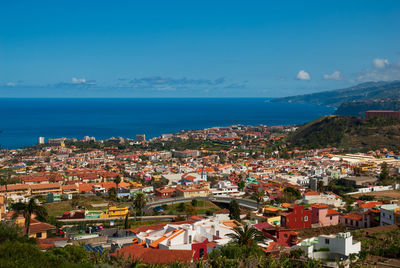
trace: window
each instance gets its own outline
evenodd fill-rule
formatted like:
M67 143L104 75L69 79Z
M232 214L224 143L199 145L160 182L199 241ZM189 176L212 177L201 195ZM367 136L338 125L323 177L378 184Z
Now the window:
M304 221L308 221L308 216L305 216L304 219Z
M218 229L216 232L216 236L219 237L220 233L220 231Z
M345 224L348 224L348 220L346 218L345 220Z
M193 236L189 235L189 244L193 243L192 242L192 237Z
M200 248L199 252L199 256L201 259L204 255L204 249L202 248Z
M332 220L332 216L330 216L330 220Z
M330 240L329 239L325 239L325 244L329 244Z
M36 234L37 239L38 238L41 238L42 237L42 233L40 232Z

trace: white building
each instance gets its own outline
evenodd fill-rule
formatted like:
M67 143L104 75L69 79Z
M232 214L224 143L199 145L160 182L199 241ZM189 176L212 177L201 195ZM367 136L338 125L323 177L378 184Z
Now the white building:
M329 254L335 254L339 255L348 256L351 254L358 254L361 250L361 242L353 241L353 238L350 232L340 233L337 235L321 235L316 238L307 239L298 244L299 247L305 251L308 257L317 259L327 257L325 256L319 256L321 252L329 252Z
M400 213L400 209L398 205L396 204L385 204L387 205L382 205L380 208L380 225L383 226L388 225L392 225L396 223L395 218L396 220L396 214Z
M230 181L220 181L210 189L210 193L215 196L240 196L245 194L244 192L240 192L237 185L233 185Z
M339 196L333 193L326 193L312 192L308 192L303 195L303 203L306 204L323 204L332 205L336 207L343 207L345 203L344 201L343 203L342 197Z
M199 243L203 243L206 239L210 242L214 242L218 246L222 246L231 240L227 235L234 232L232 227L233 221L219 221L211 218L198 221L191 224L188 223L176 225L172 223L166 225L162 228L157 230L149 230L145 232L141 232L136 235L139 244L140 243L144 242L147 247L164 249L187 250L191 250L193 244Z
M43 137L38 137L38 144L44 144L45 142L45 138Z

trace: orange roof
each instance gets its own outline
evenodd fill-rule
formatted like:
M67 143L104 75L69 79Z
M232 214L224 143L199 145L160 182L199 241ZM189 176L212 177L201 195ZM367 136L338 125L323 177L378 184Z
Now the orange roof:
M42 184L36 184L30 185L30 188L33 190L45 189L54 188L60 188L61 185L58 183L46 183Z
M359 205L360 208L372 208L376 206L380 206L384 203L380 202L372 201L373 202L364 203Z
M335 210L328 210L327 215L335 215L340 214L340 212Z
M136 245L129 245L131 246L124 247L118 250L114 253L111 254L114 256L121 256L124 258L133 258L134 260L138 259L145 263L164 263L164 264L173 262L188 263L192 262L195 251L193 250L178 250L160 249L146 248L142 246Z
M348 219L355 220L362 220L362 215L360 214L353 213L345 215L343 217Z
M320 193L319 192L311 191L303 194L306 195L320 195Z
M282 202L281 207L288 208L289 208L295 205L288 203L283 203Z
M325 204L316 204L312 205L313 208L317 208L320 209L324 208L328 208L329 207Z

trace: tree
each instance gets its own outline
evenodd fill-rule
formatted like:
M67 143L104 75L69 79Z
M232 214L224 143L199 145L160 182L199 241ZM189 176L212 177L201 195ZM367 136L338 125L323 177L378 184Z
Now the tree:
M317 188L318 192L323 192L324 187L323 183L324 185L323 181L319 180L317 183Z
M187 218L191 217L192 216L197 215L197 211L195 207L194 206L189 204L190 205L186 205L185 207L185 211Z
M192 206L197 207L198 205L198 200L197 199L193 199L191 202Z
M236 200L232 200L229 205L229 211L230 211L229 215L230 219L231 219L235 220L240 221L240 211L238 203Z
M244 246L251 246L256 244L265 240L263 235L262 232L257 229L246 224L246 225L238 227L233 228L234 233L228 234L229 237L232 238L233 242L239 245Z
M128 229L130 227L129 220L129 211L126 215L124 223L124 229Z
M244 180L240 180L238 183L238 186L239 190L243 190L245 187L245 181Z
M109 189L108 192L109 199L113 200L117 200L117 192L116 188L113 187Z
M35 198L31 198L27 203L18 202L11 205L11 210L15 212L15 213L13 217L15 218L19 216L18 215L22 214L25 220L25 222L26 236L29 237L31 218L34 213L39 221L43 221L45 220L47 216L47 212L45 208L44 207L39 205L35 202Z
M114 180L114 182L116 183L116 187L118 190L118 186L121 182L121 177L118 175L117 175Z
M389 173L389 171L388 166L386 162L383 162L381 165L381 171L379 176L380 180L384 181L385 180L389 179L390 178Z
M290 193L296 198L294 199L299 199L301 198L301 194L299 190L292 187L286 187L284 190L285 193Z
M145 194L141 192L140 192L136 194L133 202L138 214L141 216L143 213L143 209L145 206L147 202Z
M265 192L261 192L257 191L258 192L255 192L252 196L253 199L257 201L257 207L263 202L265 194L263 193Z

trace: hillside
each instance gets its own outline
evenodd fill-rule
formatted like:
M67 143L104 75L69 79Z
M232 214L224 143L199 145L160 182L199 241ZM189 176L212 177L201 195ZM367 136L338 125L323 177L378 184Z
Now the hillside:
M396 99L383 99L365 100L346 102L342 103L338 108L335 113L336 115L351 116L365 117L365 112L369 110L400 110L400 98Z
M400 121L394 120L387 120L379 119L367 120L354 117L334 116L323 117L302 126L295 132L288 137L288 142L291 147L301 147L306 149L317 148L335 147L340 148L363 148L370 149L387 148L398 149L400 144Z
M339 107L342 103L347 102L365 100L399 98L400 94L400 81L385 82L381 81L382 82L370 82L364 83L348 88L335 90L325 91L309 94L288 97L278 98L272 99L271 102L289 102L310 103L314 103L322 105Z

